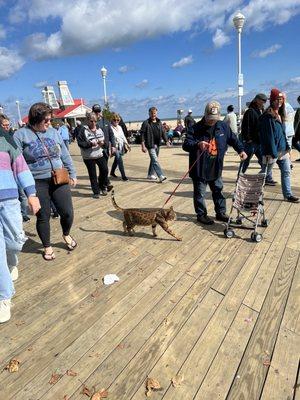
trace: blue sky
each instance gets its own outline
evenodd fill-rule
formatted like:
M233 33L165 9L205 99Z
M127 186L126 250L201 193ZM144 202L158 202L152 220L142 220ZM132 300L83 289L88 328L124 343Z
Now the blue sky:
M232 16L240 10L246 18L242 39L243 62L242 67L245 82L243 104L250 100L258 92L268 93L272 87L278 87L287 93L289 102L294 106L300 93L300 0L238 1L187 0L181 4L176 0L117 0L50 0L0 0L0 102L11 117L16 118L16 100L20 101L22 115L26 115L31 103L42 100L41 89L44 85L56 85L57 80L67 80L74 98L84 98L87 104L103 103L103 86L99 70L103 65L108 69L107 90L111 109L119 111L125 120L137 120L146 118L148 108L154 104L158 107L161 118L175 117L178 107L185 110L192 108L195 115L201 115L206 102L212 99L220 100L224 112L228 104L237 105L236 89L237 73L237 54L236 33L232 24Z

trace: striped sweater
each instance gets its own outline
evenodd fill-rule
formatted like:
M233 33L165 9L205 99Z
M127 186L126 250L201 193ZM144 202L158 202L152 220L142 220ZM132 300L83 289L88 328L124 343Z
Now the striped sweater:
M36 193L34 179L27 165L23 156L16 146L12 142L7 140L4 135L0 131L0 201L17 198L19 197L18 192L18 186L24 190L27 196L29 196Z

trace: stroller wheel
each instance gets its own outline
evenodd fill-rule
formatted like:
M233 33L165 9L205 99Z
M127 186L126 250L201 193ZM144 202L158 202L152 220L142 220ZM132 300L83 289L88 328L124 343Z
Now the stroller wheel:
M269 223L269 220L267 219L263 219L261 222L261 226L264 227L268 227Z
M229 238L233 238L234 236L234 231L230 228L226 228L224 231L224 233L225 237Z
M258 233L252 232L251 236L251 240L258 243L262 241L262 235Z

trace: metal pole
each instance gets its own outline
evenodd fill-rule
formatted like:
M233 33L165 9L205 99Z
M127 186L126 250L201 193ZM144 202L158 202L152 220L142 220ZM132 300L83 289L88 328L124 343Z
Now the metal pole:
M22 121L20 109L19 101L16 101L17 108L19 121L20 123Z
M105 76L103 76L103 80L104 92L104 103L106 107L107 101L106 86L106 80Z
M243 83L241 67L241 30L238 30L238 120L239 134L241 130L242 108L242 104L243 88Z

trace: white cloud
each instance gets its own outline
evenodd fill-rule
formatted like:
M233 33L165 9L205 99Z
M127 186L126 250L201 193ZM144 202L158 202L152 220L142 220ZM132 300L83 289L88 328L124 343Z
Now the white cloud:
M193 57L194 56L190 55L189 56L181 58L179 61L175 62L172 64L172 68L180 68L193 63Z
M25 62L25 61L17 52L13 50L9 50L8 48L4 47L0 47L0 66L1 64L0 73L0 80L3 80L8 78L11 76L20 69L21 69Z
M293 83L295 83L300 84L300 77L294 77L296 78L292 78L289 80Z
M123 74L127 73L128 72L133 70L134 68L134 67L126 65L119 67L118 71Z
M143 79L143 80L135 85L136 87L141 89L147 86L148 84L149 83L147 79Z
M253 52L251 56L257 58L264 58L272 54L277 52L277 51L283 46L279 44L275 44L265 49L258 51Z
M218 28L215 33L212 39L213 42L215 47L217 48L221 48L222 47L230 42L230 39L224 31Z
M47 84L47 81L39 81L41 82L36 82L34 85L34 87L39 89L44 87L47 86L48 82Z

